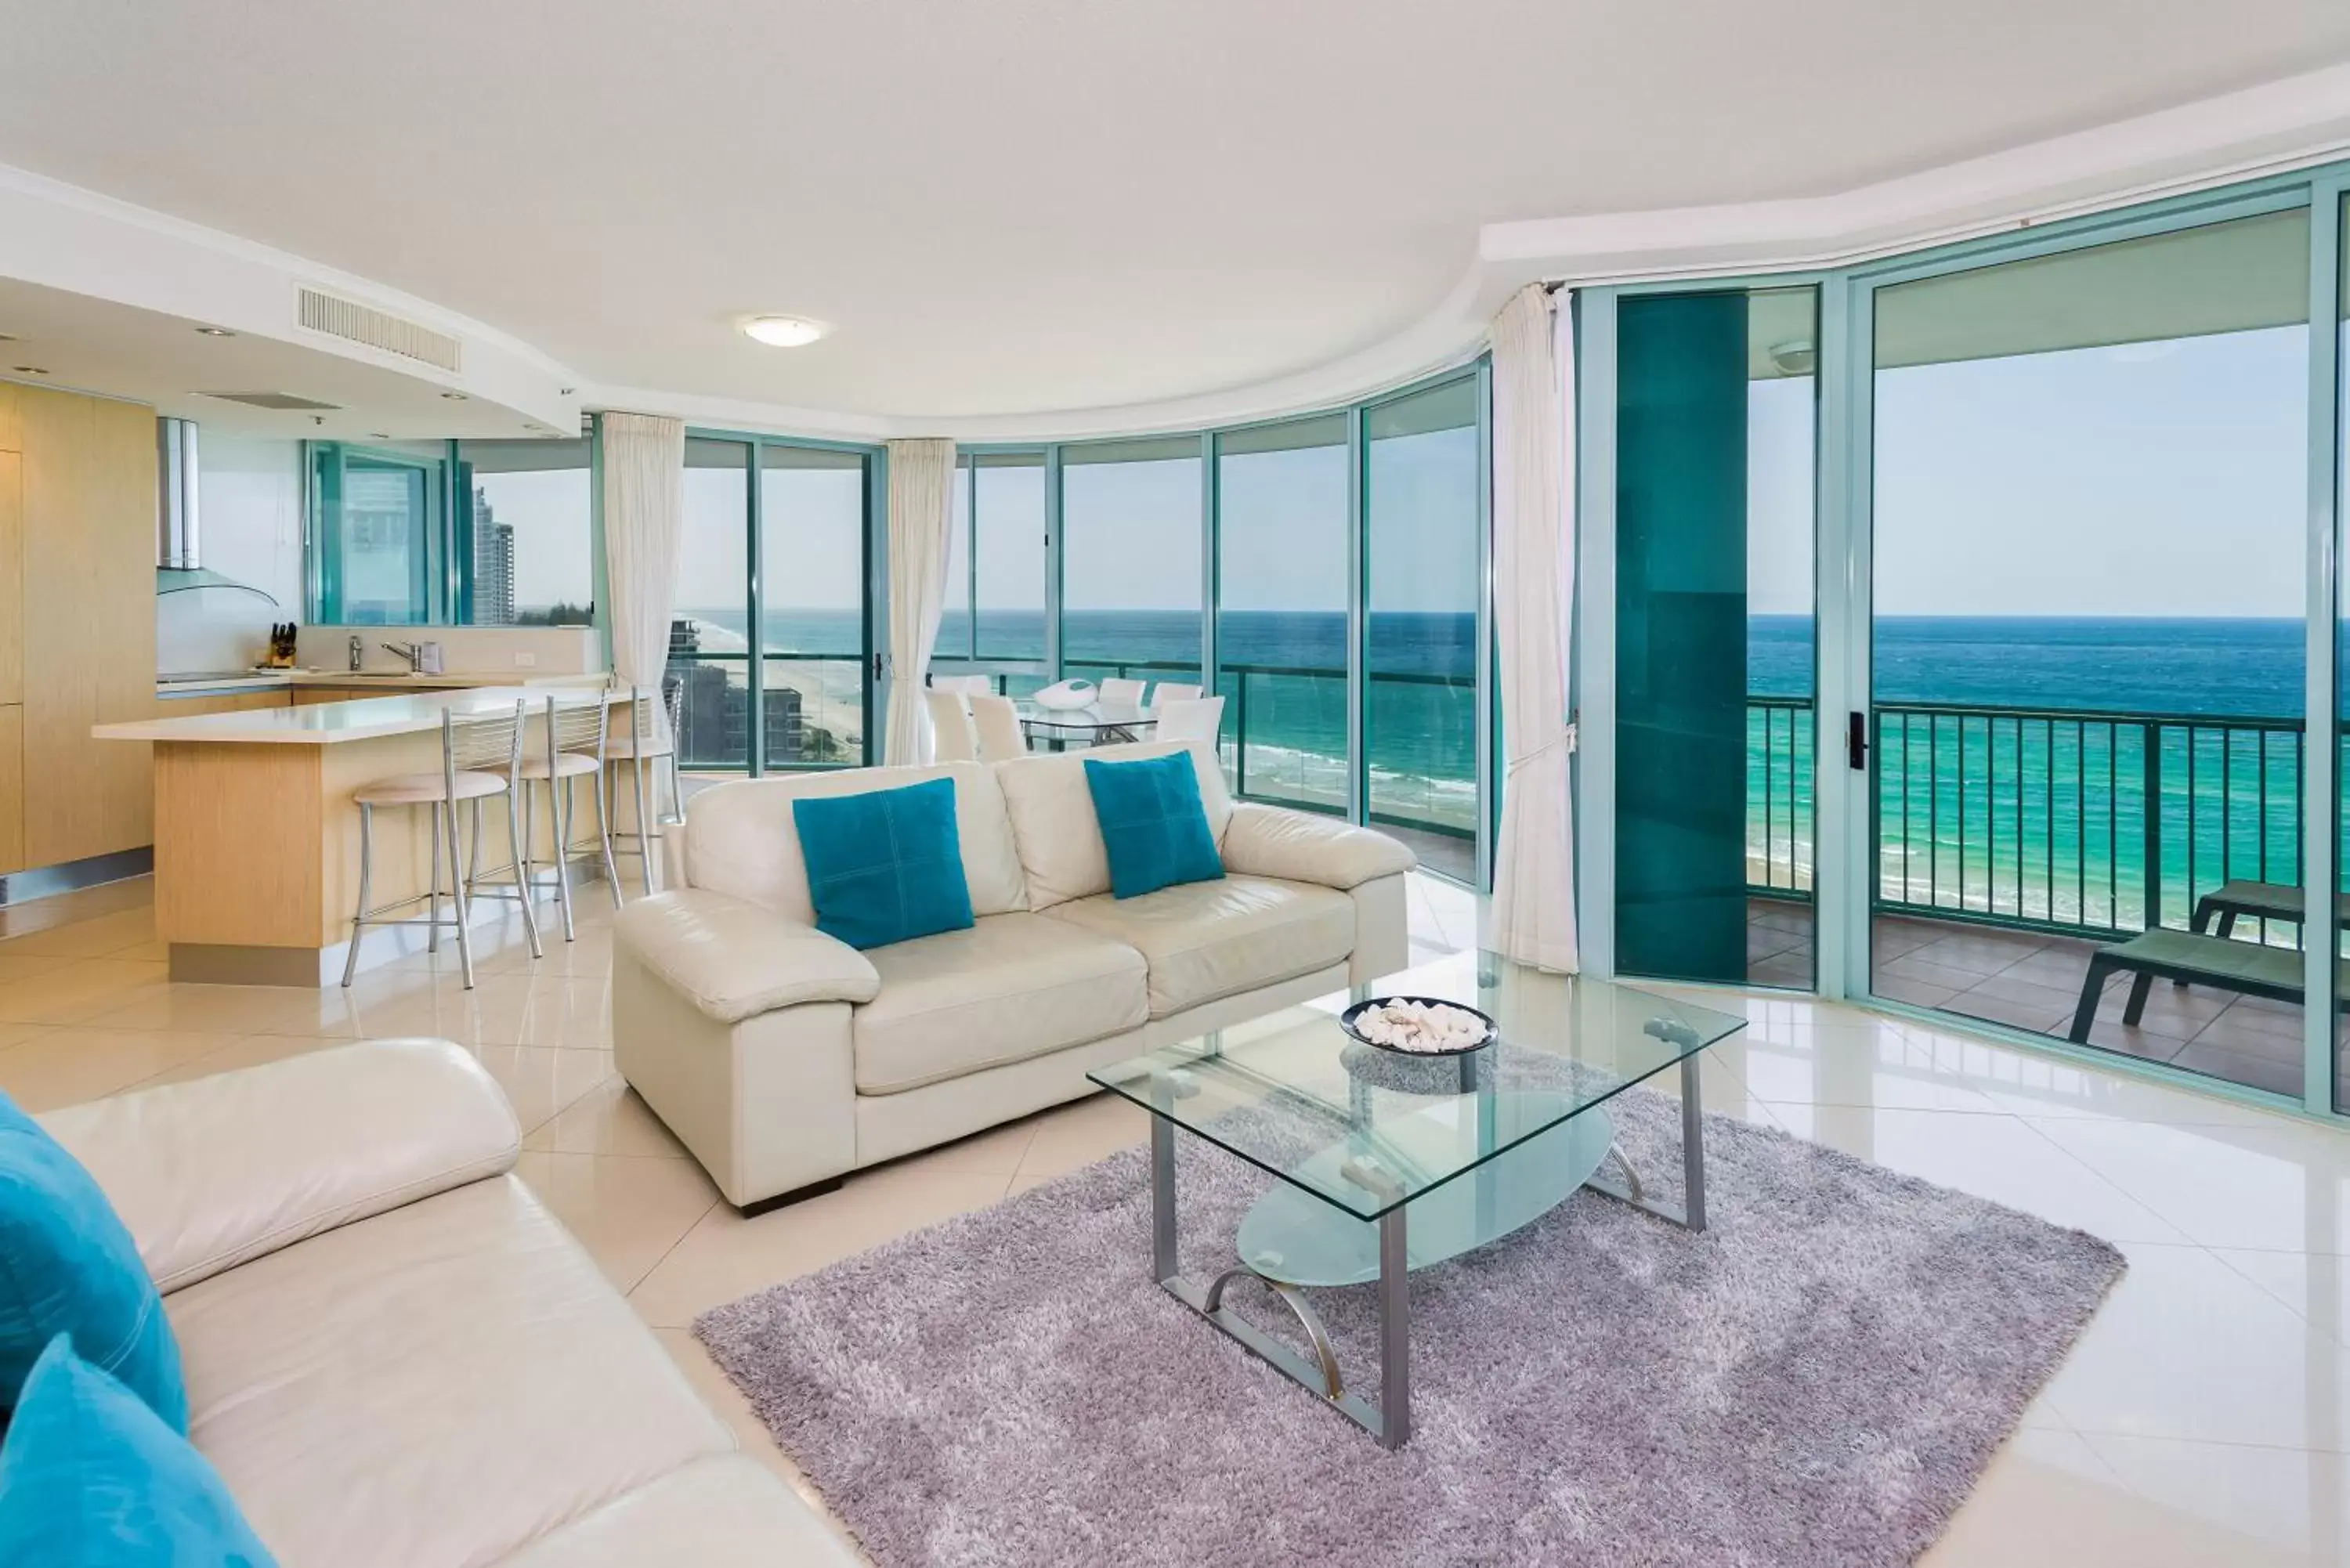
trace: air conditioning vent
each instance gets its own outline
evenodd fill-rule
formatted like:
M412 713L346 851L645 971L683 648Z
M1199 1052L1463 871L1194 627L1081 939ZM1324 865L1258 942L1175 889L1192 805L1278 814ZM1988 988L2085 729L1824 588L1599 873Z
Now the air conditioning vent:
M462 371L462 344L458 338L365 305L305 287L298 292L298 317L301 327L427 364L452 373Z
M202 392L198 395L267 410L300 411L327 411L338 410L342 406L286 393L257 391L254 392Z

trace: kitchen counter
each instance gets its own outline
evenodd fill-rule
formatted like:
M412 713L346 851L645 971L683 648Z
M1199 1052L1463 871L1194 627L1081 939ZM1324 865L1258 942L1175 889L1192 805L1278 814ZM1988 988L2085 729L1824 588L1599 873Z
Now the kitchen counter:
M249 707L96 725L89 732L99 742L150 747L153 780L156 935L168 944L171 976L177 981L318 987L338 981L359 887L360 812L354 794L393 774L441 774L442 715L509 713L526 703L525 755L545 754L547 705L592 706L600 697L604 677L572 675L525 686L506 682L454 690L416 689L452 677L384 677L392 695ZM390 808L374 812L371 902L379 906L424 894L435 884L433 838L425 809ZM501 867L515 859L503 804L473 816L464 812L462 859L471 860L477 821L481 865ZM422 946L419 928L371 929L361 949L364 968L390 961ZM634 831L636 793L629 763L608 763L607 794L616 830ZM578 778L574 839L592 840L597 779ZM542 868L552 859L552 822L542 794L531 832ZM486 899L474 905L484 921L510 917L513 905ZM629 694L613 692L615 727L626 732ZM349 681L346 675L317 678L322 685ZM234 690L212 694L222 702L240 697Z
M94 726L90 733L99 740L131 742L170 742L227 744L325 745L439 731L442 712L489 713L525 701L536 713L548 701L594 703L603 676L556 678L541 686L490 685L457 690L405 691L396 694L307 705L148 719ZM411 685L407 677L395 677L390 680ZM428 683L446 677L421 677Z
M157 680L155 692L161 700L269 690L428 691L510 687L601 687L608 678L601 671L535 676L521 672L448 672L430 674L387 670L352 672L309 669L281 670L256 670L250 673Z

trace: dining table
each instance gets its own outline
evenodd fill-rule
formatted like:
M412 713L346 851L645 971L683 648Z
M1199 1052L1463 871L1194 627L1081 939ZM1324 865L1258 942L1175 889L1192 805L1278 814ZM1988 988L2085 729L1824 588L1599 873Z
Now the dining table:
M1052 750L1063 750L1072 742L1087 746L1134 741L1157 725L1157 711L1134 701L1098 700L1076 708L1055 708L1029 700L1020 700L1014 705L1026 739L1032 749L1041 744Z

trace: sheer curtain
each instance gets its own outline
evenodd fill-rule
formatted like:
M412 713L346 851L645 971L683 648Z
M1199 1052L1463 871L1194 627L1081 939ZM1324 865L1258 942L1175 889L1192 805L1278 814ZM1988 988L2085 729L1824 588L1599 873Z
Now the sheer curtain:
M1565 472L1573 358L1572 318L1543 286L1534 284L1514 296L1492 322L1494 607L1505 757L1503 816L1494 862L1493 947L1507 957L1547 970L1574 972L1578 966L1574 893L1574 847L1569 758L1575 738L1567 712L1567 616L1572 579L1572 493Z
M886 728L885 761L892 765L926 762L931 750L923 697L924 680L941 618L951 537L951 510L957 447L951 439L897 440L888 442L888 514L889 635L892 674Z
M658 691L665 671L682 531L684 426L679 420L629 413L606 413L601 418L603 450L603 504L614 672L620 684Z

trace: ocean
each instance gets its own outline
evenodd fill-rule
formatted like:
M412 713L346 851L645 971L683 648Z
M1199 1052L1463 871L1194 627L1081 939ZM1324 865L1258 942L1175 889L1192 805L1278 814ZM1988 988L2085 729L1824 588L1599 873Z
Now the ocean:
M2305 656L2303 623L2286 619L1888 618L1874 626L1875 700L1887 731L1879 773L1880 899L1894 905L1965 909L2068 925L2132 929L2145 918L2148 745L2153 745L2160 917L2176 923L2195 895L2229 875L2293 880L2298 864L2299 717ZM1367 623L1369 705L1365 724L1374 815L1463 835L1474 830L1475 624L1471 615L1372 611ZM1338 611L1235 611L1218 622L1227 748L1251 793L1326 807L1344 802L1347 620ZM1749 619L1747 688L1757 702L1749 711L1747 846L1750 883L1807 891L1813 861L1811 723L1815 650L1810 618L1759 615ZM1069 610L1065 618L1065 658L1073 673L1196 681L1200 622L1193 612ZM793 611L767 618L767 647L856 659L862 637L854 613ZM1040 659L1045 648L1042 613L982 611L976 631L982 659ZM740 612L684 610L705 623L705 646L743 645ZM951 614L941 629L940 657L951 659L972 646L972 628ZM1884 713L1912 703L2001 710L1999 717Z

